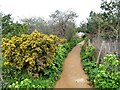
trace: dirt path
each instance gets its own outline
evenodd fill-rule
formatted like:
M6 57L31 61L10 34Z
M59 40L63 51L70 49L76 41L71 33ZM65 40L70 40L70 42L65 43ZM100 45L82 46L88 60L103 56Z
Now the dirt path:
M80 44L76 45L68 55L66 59L65 60L63 68L63 72L62 72L60 80L58 80L55 86L55 88L92 88L92 86L88 85L89 82L87 80L87 76L84 72L82 67L80 55Z

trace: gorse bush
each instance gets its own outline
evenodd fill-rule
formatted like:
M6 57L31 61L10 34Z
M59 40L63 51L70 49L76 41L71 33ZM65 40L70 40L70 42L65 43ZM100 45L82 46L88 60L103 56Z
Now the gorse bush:
M65 58L69 52L76 44L82 40L83 39L79 39L75 38L77 39L72 39L71 41L64 44L58 46L58 49L57 49L55 58L52 64L51 64L45 68L43 72L45 72L41 75L42 76L36 79L24 76L24 78L20 80L14 80L16 81L11 80L14 81L8 85L8 88L12 88L10 89L17 88L52 88L54 87L56 82L60 77L62 70L63 63ZM20 76L19 77L20 79Z
M21 70L23 69L30 74L39 74L43 71L45 67L49 66L53 61L55 57L55 53L57 49L58 45L65 42L65 39L59 39L57 36L51 35L50 36L40 33L36 30L31 34L30 35L22 34L21 37L17 37L15 36L10 39L4 38L2 38L2 43L3 55L4 59L5 57L4 66L17 70Z

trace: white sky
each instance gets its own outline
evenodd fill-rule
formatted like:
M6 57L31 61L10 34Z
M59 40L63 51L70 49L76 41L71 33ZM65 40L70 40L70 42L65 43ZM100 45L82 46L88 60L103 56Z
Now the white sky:
M86 20L86 19L89 15L90 11L92 10L96 12L98 12L102 9L100 9L101 0L0 0L0 11L1 11L5 14L10 14L8 13L12 14L12 17L16 19L21 18L36 16L41 17L45 19L48 19L50 14L54 12L56 10L60 10L65 11L71 8L80 16L77 19L77 24L80 24L81 21Z

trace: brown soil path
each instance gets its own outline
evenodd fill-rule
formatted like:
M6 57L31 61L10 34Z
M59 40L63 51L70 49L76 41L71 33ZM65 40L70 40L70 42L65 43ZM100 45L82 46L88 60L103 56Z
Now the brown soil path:
M55 88L92 88L92 86L88 85L89 82L87 80L87 76L84 72L82 67L80 55L81 47L80 49L80 44L76 45L68 55L66 59L65 60L63 68L63 72L62 72L60 80L58 80L55 86Z

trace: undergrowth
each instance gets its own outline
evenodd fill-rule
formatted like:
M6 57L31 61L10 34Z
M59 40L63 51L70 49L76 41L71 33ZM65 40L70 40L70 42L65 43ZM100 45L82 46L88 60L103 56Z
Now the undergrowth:
M88 45L90 46L83 47L81 52L82 58L83 68L88 75L89 77L90 85L93 85L93 87L101 89L107 89L111 88L116 89L120 88L120 72L119 70L120 62L116 56L117 55L112 54L108 54L102 59L103 61L104 62L99 65L96 64L96 59L95 61L94 55L95 47L92 45Z
M74 38L72 39L68 42L64 44L59 46L57 52L56 50L56 55L54 61L53 59L53 63L45 68L43 72L44 72L40 77L37 75L33 77L32 77L26 73L27 74L23 74L18 72L15 74L17 74L16 78L17 78L14 82L14 79L11 79L12 83L11 81L11 84L9 84L8 83L7 88L53 88L56 82L60 77L62 71L62 67L64 60L65 59L67 55L71 50L78 42L82 41L83 40L78 38Z

